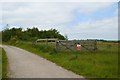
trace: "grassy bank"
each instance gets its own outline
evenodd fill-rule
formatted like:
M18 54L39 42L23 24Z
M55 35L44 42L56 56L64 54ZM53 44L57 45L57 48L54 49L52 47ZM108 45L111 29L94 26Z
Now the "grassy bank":
M0 57L2 60L1 59L2 63L1 65L0 63L0 65L2 68L0 69L2 69L1 73L2 72L1 76L3 77L1 78L6 78L7 76L7 59L5 51L1 48L0 49L2 53L0 53Z
M100 42L98 44L98 51L94 52L68 52L56 53L53 51L49 51L41 50L43 49L39 46L37 46L33 47L31 43L27 42L20 42L16 44L11 44L13 45L24 49L28 51L32 52L49 60L65 68L66 69L70 70L78 74L88 78L117 78L118 76L118 44L116 43L112 43L104 42L106 43Z
M0 48L0 80L2 76L2 48Z

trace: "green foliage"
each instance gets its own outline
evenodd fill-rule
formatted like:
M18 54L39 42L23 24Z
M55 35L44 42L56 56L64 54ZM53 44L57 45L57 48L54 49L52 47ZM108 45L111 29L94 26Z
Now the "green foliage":
M9 29L5 29L7 30L2 31L2 40L6 42L7 41L9 41L12 35L10 30Z
M11 36L10 41L13 43L17 43L15 42L19 39L18 38L17 36Z
M1 48L0 47L0 52L3 52L1 53L0 54L0 61L3 61L2 62L2 64L0 64L0 67L3 67L1 68L0 69L2 69L2 78L7 78L7 57L5 51ZM0 74L1 76L1 72L0 70ZM2 60L1 60L1 59L2 59ZM1 63L1 62L0 62L0 63Z
M55 43L51 43L47 42L49 43L43 42L37 44L33 47L39 50L40 51L44 52L55 53L56 52L55 49Z
M41 39L50 38L56 38L64 40L66 38L64 36L59 33L56 29L45 30L43 31L44 30L39 31L38 28L33 27L32 29L28 28L26 29L28 30L23 31L22 28L18 28L6 29L2 31L2 39L4 42L11 41L9 40L13 41L17 40L16 41L18 40L27 41L34 41L39 38Z
M50 51L51 49L52 48L42 49L46 46L43 45L41 46L38 45L34 47L30 46L33 44L27 42L28 43L24 42L14 45L24 49L34 53L47 59L63 67L76 73L88 78L117 78L118 76L118 45L117 43L105 42L98 42L98 51L94 52L64 52L56 54L54 54L54 50ZM109 46L110 45L112 46Z
M2 77L2 48L0 46L0 80Z

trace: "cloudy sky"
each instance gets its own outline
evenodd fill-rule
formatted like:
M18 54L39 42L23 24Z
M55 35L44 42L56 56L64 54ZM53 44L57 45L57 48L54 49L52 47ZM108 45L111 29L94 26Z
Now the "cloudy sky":
M26 27L32 28L33 26L39 28L39 30L47 30L53 28L57 29L61 34L66 35L67 35L69 39L98 39L117 40L118 38L118 3L116 2L33 2L35 1L29 2L16 2L12 1L14 2L1 2L0 5L0 15L2 15L0 21L0 30L5 27L6 24L9 24L10 27L21 27L24 29L28 28Z

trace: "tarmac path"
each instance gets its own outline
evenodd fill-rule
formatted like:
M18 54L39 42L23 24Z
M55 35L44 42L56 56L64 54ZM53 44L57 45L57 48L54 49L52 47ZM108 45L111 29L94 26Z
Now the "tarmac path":
M7 76L10 78L83 78L83 77L76 74L72 72L62 68L62 67L56 65L56 64L49 61L39 56L25 50L12 46L7 46L5 45L1 46L0 44L0 47L3 47L7 55L8 59L8 72Z

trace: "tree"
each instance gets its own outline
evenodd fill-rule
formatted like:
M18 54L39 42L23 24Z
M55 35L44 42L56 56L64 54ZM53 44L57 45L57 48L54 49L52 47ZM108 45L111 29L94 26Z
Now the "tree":
M10 30L8 29L4 29L6 30L2 31L2 41L6 41L5 42L10 40L11 36L12 35Z
M60 39L65 40L65 37L59 33L60 32L55 29L45 30L43 30L39 31L38 28L33 27L32 29L28 28L26 29L28 30L23 31L22 28L16 28L6 29L2 31L2 40L6 42L7 41L23 40L26 41L32 41L39 38L45 39L46 38L56 38Z

